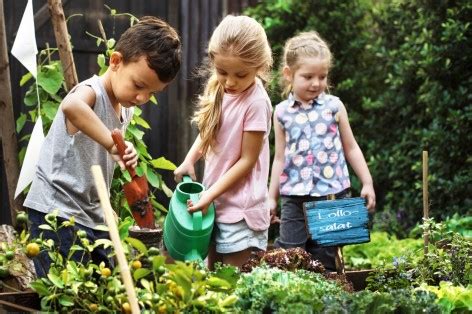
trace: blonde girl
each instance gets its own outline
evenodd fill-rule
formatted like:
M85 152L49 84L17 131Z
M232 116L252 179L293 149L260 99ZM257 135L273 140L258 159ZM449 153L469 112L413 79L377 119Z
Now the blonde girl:
M280 235L274 246L285 248L302 247L323 263L327 269L335 269L334 254L335 248L322 249L309 238L306 230L302 204L309 201L326 199L328 195L334 195L338 198L349 196L350 183L347 162L349 163L362 183L361 196L366 198L367 206L372 212L375 207L375 195L372 178L362 152L355 139L349 123L346 108L338 97L328 94L328 74L332 64L332 55L326 42L315 32L305 32L288 40L285 45L282 70L284 92L287 99L276 106L274 114L275 152L271 175L271 181L269 189L269 204L272 222L280 222ZM281 201L281 220L275 215L280 195Z
M210 75L203 93L199 98L197 110L192 120L198 127L200 133L183 162L174 172L176 182L180 182L183 175L188 174L195 180L194 163L203 157L205 161L203 183L207 188L196 204L189 202L189 211L206 211L210 203L214 202L216 210L216 222L213 236L214 240L208 258L210 269L215 262L240 266L247 260L254 248L265 251L267 244L267 231L270 224L270 216L267 202L268 196L267 184L270 165L268 136L270 132L272 109L270 100L261 81L266 79L272 64L271 50L264 30L258 22L247 16L229 16L225 17L212 34L208 47L208 55L210 63Z

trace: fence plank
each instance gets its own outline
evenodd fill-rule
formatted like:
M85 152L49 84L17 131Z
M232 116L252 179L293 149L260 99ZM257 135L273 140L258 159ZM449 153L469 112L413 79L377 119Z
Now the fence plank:
M0 126L0 136L2 147L3 159L7 185L8 204L10 209L11 217L11 222L15 225L16 213L22 209L22 200L20 197L15 201L14 194L19 175L18 148L15 127L15 123L13 105L11 90L10 74L8 52L5 27L4 11L3 0L0 3L0 17L2 18L0 22L0 84L1 88L0 93L0 116L2 119Z

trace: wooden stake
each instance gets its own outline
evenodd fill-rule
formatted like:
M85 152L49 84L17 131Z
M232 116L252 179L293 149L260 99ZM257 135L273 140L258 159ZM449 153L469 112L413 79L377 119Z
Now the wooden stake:
M336 247L335 264L336 266L337 274L342 275L340 274L345 274L345 268L342 249L341 245ZM330 194L327 196L327 200L335 200L335 194Z
M429 217L429 205L428 182L428 151L423 151L422 159L423 163L423 168L422 166L423 172L423 224ZM424 254L428 254L429 234L429 230L424 230L423 239L424 237Z
M18 147L15 126L14 112L12 99L8 51L4 18L4 1L0 1L0 15L1 19L0 24L0 111L1 122L0 125L0 141L2 146L4 166L8 193L8 207L10 208L12 224L16 225L16 215L18 211L23 210L23 200L21 195L15 200L14 195L19 176L19 172Z
M135 314L140 313L139 305L138 304L135 291L128 263L123 249L114 217L112 208L110 203L109 196L104 179L101 167L97 165L93 165L91 168L98 193L101 205L104 211L105 219L109 229L110 237L114 247L121 275L128 297L128 301L131 306L132 313Z
M55 35L57 45L59 52L60 58L64 73L64 77L66 82L67 89L70 90L78 83L77 75L68 32L61 0L48 0L48 5L51 18Z

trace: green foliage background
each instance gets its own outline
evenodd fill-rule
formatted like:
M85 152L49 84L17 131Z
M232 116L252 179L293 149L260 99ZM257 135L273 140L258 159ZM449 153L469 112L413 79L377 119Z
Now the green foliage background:
M450 1L403 0L385 1L363 0L343 1L337 0L301 1L287 0L263 0L255 7L248 9L245 13L254 17L264 25L278 66L285 40L301 31L316 30L329 44L335 58L334 66L330 74L331 93L340 97L347 107L352 128L363 151L374 178L378 204L375 227L405 235L409 228L422 220L422 150L429 151L429 194L431 215L443 219L455 213L470 215L472 204L472 156L471 151L472 131L472 79L470 67L472 52L471 30L472 2L466 0ZM278 71L276 67L269 91L274 105L280 101L280 90L277 86ZM360 191L360 183L351 171L354 195Z

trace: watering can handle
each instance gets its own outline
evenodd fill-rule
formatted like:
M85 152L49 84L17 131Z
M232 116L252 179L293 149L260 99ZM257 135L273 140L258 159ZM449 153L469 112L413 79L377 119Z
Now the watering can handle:
M194 231L198 231L202 229L202 211L197 211L192 213L192 218ZM199 198L200 197L196 194L193 194L189 196L194 204L198 202Z
M190 176L186 175L184 175L182 179L183 182L193 182Z

